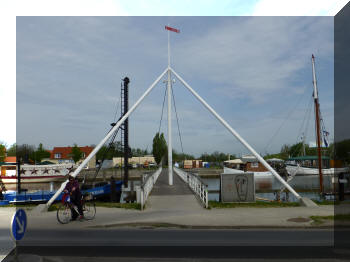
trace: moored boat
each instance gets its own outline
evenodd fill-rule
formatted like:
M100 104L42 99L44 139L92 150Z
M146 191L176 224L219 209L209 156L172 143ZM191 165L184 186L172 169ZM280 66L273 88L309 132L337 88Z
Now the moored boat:
M254 156L242 156L240 159L228 160L224 162L224 174L233 174L252 173L254 174L255 188L258 189L279 189L281 186L279 182L278 183L273 174L269 171L260 163L258 161ZM271 160L267 160L276 170L281 176L287 178L286 176L288 175L285 170L283 172L283 160L277 159Z
M19 193L13 190L9 190L3 193L3 197L2 204L0 200L0 205L6 205L14 203L37 203L46 202L54 195L56 191L40 190L35 191L31 192L24 191ZM94 198L99 198L109 196L111 193L111 183L107 183L104 185L85 189L81 189L83 194L90 194ZM116 181L115 184L115 191L121 191L122 181ZM57 198L56 201L60 201L63 194L62 192Z
M289 174L298 175L319 175L320 193L324 193L323 186L323 175L327 175L336 176L341 173L349 172L349 167L340 167L339 163L322 154L322 148L326 148L329 146L328 137L330 135L328 131L326 131L324 122L321 113L317 85L315 67L315 58L312 54L312 64L313 86L314 111L315 113L315 135L316 141L315 146L317 149L317 155L313 156L309 156L305 155L305 136L303 135L302 143L303 149L303 156L296 157L290 158L286 161L286 169Z
M286 162L286 168L288 173L290 174L294 173L297 175L317 175L319 174L318 163L318 157L316 156L299 156L301 157L296 157L288 159ZM330 158L325 156L322 156L322 174L327 175L337 175L341 173L349 172L349 168L347 167L338 167L340 168L331 167L330 162L331 164Z
M74 168L74 164L54 164L50 165L20 165L20 179L21 183L37 183L58 181L64 179L68 174L72 173ZM4 163L0 166L1 170L1 179L3 184L13 184L18 183L18 172L17 163Z

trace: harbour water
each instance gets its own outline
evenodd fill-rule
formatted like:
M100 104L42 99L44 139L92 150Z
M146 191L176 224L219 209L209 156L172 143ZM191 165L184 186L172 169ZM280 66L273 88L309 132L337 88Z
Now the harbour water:
M208 199L212 201L219 201L219 193L214 193L209 191L219 191L220 189L220 179L218 178L202 178L202 181L208 185L208 189L209 193L208 195ZM274 183L272 187L268 190L267 191L272 191L270 192L266 192L266 191L262 192L259 190L256 191L256 197L258 198L262 198L272 200L276 200L276 193L278 189L282 187L281 186L279 182L278 183ZM307 197L313 200L314 200L318 201L322 199L318 191L305 192L304 188L303 190L297 191L299 190L295 190L303 197ZM280 195L280 200L290 202L296 202L298 201L296 197L292 194L290 193L282 192ZM326 196L326 200L331 200L331 196Z
M37 191L49 191L51 188L51 184L49 183L21 183L21 189L27 190L28 192ZM17 185L15 184L7 184L6 187L7 190L12 191L12 190L16 191L17 189ZM63 181L63 179L61 182L57 181L56 182L52 182L53 184L53 189L54 191L58 189Z
M64 180L50 183L23 183L21 188L25 189L29 192L38 191L36 190L45 191L49 191L51 190L56 191ZM212 178L202 178L202 181L208 185L209 196L209 200L214 201L219 201L220 178L210 177ZM262 192L257 189L256 196L258 198L260 198L272 200L276 200L276 190L280 189L280 184L274 184L271 190L265 190ZM320 194L316 191L309 192L305 192L305 190L300 191L296 190L302 197L307 197L314 200L321 200ZM284 192L280 194L280 198L282 201L295 202L297 201L296 197L291 193L287 194ZM130 182L135 186L140 186L141 182L140 178L135 178ZM6 186L8 190L15 190L17 189L15 184ZM102 180L98 182L103 182Z

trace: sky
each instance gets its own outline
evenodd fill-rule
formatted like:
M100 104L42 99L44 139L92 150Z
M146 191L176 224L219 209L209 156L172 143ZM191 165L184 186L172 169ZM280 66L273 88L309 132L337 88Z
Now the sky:
M180 34L171 33L172 68L179 74L244 138L259 152L278 152L282 144L295 143L298 139L298 133L312 94L311 53L315 54L321 107L327 130L333 132L334 112L333 97L333 17L347 1L309 1L300 5L295 1L285 1L283 6L275 1L219 1L201 1L200 5L194 1L182 8L186 2L180 1L142 1L107 1L74 1L66 8L68 2L60 1L61 5L48 5L46 1L37 1L40 9L25 1L2 1L1 5L11 11L4 13L1 19L6 19L6 33L8 41L1 43L2 54L6 56L8 63L1 62L1 69L4 74L1 84L0 94L8 110L5 129L1 129L0 139L8 144L16 143L43 144L48 148L76 144L83 145L97 144L109 130L119 99L121 79L127 75L130 79L130 107L135 102L167 66L167 34L163 26L168 24L181 30ZM238 154L246 151L177 80L173 86L184 151L196 155L205 152L219 151ZM151 149L152 138L158 130L165 85L161 81L130 118L130 146ZM175 150L181 151L175 115L173 115L173 138ZM166 107L161 128L166 135ZM311 122L308 132L309 140L313 139L313 126ZM303 17L275 17L275 15L297 15ZM57 17L57 15L70 15L74 17ZM133 17L133 15L145 15L151 17ZM254 17L254 15L266 15L271 17ZM200 15L212 17L195 17Z

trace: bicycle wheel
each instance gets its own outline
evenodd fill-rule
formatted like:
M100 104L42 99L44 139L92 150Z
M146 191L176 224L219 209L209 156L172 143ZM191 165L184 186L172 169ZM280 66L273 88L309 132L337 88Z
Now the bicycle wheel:
M57 211L57 220L62 224L66 224L70 221L71 215L71 211L68 205L60 205Z
M83 210L84 216L86 220L90 220L94 219L96 213L96 209L95 204L94 202L85 202L83 206Z

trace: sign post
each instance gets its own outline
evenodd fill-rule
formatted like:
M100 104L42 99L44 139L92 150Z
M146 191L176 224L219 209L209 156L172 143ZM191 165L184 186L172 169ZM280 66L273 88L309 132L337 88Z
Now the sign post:
M24 236L26 230L27 224L27 217L25 211L22 209L18 209L13 216L11 222L11 235L15 241L17 241L21 240Z
M27 216L24 210L22 209L18 209L13 216L11 220L11 235L13 239L15 242L21 240L24 236L27 226ZM15 260L13 261L18 261L17 252L17 247L15 247Z

